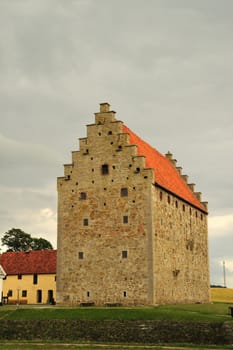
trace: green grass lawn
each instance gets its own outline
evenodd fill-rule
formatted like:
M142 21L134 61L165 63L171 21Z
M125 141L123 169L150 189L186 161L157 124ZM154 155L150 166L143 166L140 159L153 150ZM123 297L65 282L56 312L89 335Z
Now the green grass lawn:
M233 318L228 313L229 304L219 303L214 304L207 304L177 305L163 305L155 307L134 307L130 308L116 307L111 308L91 307L68 308L54 307L44 307L6 306L0 307L0 319L2 318L14 320L39 319L65 319L104 320L163 320L186 321L210 321L214 322L233 321Z

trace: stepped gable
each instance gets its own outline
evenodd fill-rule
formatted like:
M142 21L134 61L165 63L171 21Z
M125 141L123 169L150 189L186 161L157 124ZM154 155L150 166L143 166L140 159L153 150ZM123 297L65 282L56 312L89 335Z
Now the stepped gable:
M5 271L7 275L28 274L49 274L56 273L56 256L57 250L37 250L39 251L21 252L6 252L0 255L0 264Z
M177 170L165 156L152 147L129 129L127 126L123 125L123 132L128 133L130 137L130 144L137 145L137 154L140 156L145 156L146 166L148 168L153 168L155 171L154 176L155 184L160 186L171 192L187 202L205 212L207 212L206 210L190 189L187 184L182 178Z

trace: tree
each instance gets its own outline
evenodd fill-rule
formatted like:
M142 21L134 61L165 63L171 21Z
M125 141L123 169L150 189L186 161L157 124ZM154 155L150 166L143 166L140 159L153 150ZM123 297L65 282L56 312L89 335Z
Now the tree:
M41 238L35 238L31 237L31 235L27 233L18 228L13 228L6 232L5 232L4 236L1 239L2 245L6 246L8 247L7 252L27 251L31 249L34 250L49 249L53 249L53 248L50 242L45 239Z

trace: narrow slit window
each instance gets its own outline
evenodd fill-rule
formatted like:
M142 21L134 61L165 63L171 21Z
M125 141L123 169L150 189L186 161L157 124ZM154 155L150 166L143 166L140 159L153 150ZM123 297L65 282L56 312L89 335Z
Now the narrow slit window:
M88 226L89 223L87 218L84 218L83 220L83 224L84 226Z
M128 257L128 251L127 250L123 250L122 253L122 257L123 259L127 259Z
M126 291L124 291L123 294L124 297L128 296L127 295Z
M106 175L109 174L109 169L108 164L103 164L102 167L102 175Z
M78 258L82 260L83 258L84 260L84 252L80 251L79 253L78 251Z
M128 223L128 216L124 215L126 216L123 216L123 223L126 224Z

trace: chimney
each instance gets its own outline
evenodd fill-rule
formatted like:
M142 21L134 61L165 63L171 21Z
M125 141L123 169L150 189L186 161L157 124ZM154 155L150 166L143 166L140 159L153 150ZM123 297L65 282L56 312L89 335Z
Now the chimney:
M176 169L181 176L182 173L182 167L176 167Z

